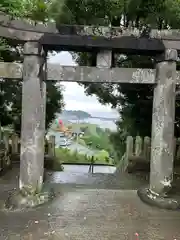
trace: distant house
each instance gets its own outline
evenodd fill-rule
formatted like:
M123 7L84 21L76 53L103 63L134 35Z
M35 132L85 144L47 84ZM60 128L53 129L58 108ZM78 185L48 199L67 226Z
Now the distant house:
M60 138L63 137L61 138L65 137L65 133L63 132L59 132L59 136Z
M84 132L80 131L82 132L78 131L73 131L72 134L73 137L77 137L77 136L81 137L84 136Z

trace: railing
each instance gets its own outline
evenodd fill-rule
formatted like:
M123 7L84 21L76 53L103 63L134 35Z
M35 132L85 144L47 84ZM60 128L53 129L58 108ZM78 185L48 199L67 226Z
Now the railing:
M16 134L9 134L5 133L3 136L3 142L6 150L12 154L19 154L20 152L20 139L18 135ZM55 156L55 136L51 136L50 135L49 140L45 139L45 154L47 154L52 157Z
M20 139L18 135L14 133L12 134L5 132L6 133L2 133L2 140L0 146L0 172L1 172L7 169L11 166L13 162L19 162L20 160ZM54 158L55 156L55 136L51 136L50 135L49 140L45 139L45 156L47 156L50 158Z
M151 138L147 136L143 138L137 135L134 139L132 136L128 136L126 140L126 151L120 161L119 167L121 171L127 171L131 172L133 167L134 168L140 168L143 170L148 170L150 166L151 150ZM180 139L175 138L174 141L174 165L176 166L180 166Z

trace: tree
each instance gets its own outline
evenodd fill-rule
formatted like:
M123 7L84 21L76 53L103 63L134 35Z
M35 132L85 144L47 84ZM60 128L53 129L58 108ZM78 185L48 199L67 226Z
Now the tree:
M111 1L105 0L93 1L95 0L65 0L61 6L61 12L58 12L58 7L54 17L57 23L57 26L63 23L75 24L99 24L106 25L110 24L114 26L124 25L126 27L130 24L138 28L146 27L162 29L171 27L172 28L179 28L180 20L180 0L116 0ZM121 154L124 148L124 141L127 135L131 135L133 136L138 134L142 136L151 135L152 102L153 96L153 89L151 86L137 85L130 86L125 84L118 85L93 83L94 84L84 84L85 92L89 95L96 94L100 102L104 104L110 104L119 110L120 118L117 124L118 128L118 132L113 134L111 138L117 151L120 150ZM154 68L154 61L151 57L137 56L118 56L115 62L116 66L124 67ZM81 65L93 65L95 56L93 54L85 53L78 54L77 62ZM177 111L180 105L176 105L176 118L180 119L180 111ZM176 128L175 135L180 136L179 126L176 123L175 128ZM57 6L57 0L54 0L52 6ZM121 142L122 148L120 149L120 144Z
M22 86L22 82L16 80L8 81L2 78L0 81L1 86L0 91L0 119L2 126L5 125L12 124L16 131L20 134L21 118L21 108ZM0 4L1 11L5 12L10 15L14 17L19 17L30 18L36 21L40 21L44 22L48 16L49 6L49 2L46 3L42 0L31 0L27 1L17 0L3 0ZM46 120L46 130L54 119L56 113L61 111L63 104L62 86L56 86L56 83L52 82L47 82ZM23 58L22 52L24 47L20 45L15 45L13 41L9 40L1 39L0 42L0 59L5 62L10 62L17 61L22 62Z

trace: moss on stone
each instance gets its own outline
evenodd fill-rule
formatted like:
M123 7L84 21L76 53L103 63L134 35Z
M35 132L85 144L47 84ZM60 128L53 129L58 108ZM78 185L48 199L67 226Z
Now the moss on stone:
M43 204L46 203L51 200L55 197L55 195L52 189L46 190L47 191L42 190L42 191L38 193L36 189L35 191L32 187L28 187L14 192L10 194L7 200L4 205L5 209L12 210L20 210L28 208L33 208L35 207Z

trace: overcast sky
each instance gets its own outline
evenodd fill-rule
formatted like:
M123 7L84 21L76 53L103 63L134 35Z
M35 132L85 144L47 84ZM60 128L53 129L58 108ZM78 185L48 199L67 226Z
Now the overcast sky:
M81 110L86 111L95 116L99 116L110 117L117 116L117 112L116 111L111 109L110 106L105 106L99 103L99 102L96 97L97 96L86 96L84 92L84 87L83 87L78 84L74 82L62 82L62 84L65 88L64 94L64 98L65 104L66 104L65 109L70 110ZM53 56L49 56L49 62L58 64L63 65L76 65L76 64L73 60L71 54L67 52L62 52Z

